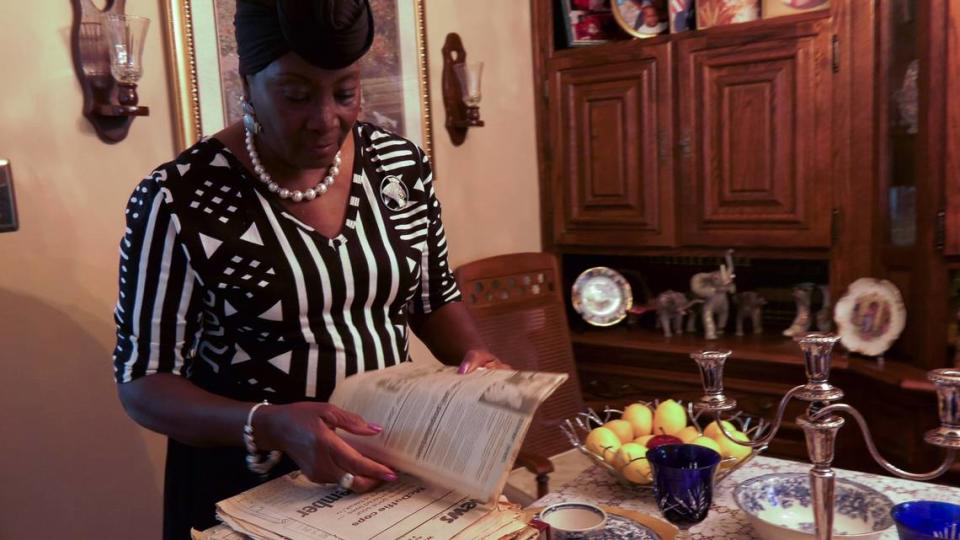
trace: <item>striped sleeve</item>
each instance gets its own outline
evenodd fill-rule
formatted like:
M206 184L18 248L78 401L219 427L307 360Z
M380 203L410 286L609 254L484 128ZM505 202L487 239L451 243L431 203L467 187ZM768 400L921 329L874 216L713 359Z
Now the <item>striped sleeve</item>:
M169 194L160 184L165 178L164 170L160 169L139 184L129 199L126 210L126 229L120 245L119 296L115 311L117 338L113 359L115 382L124 383L158 372L184 374L189 367L190 344L200 329L201 303L200 288L183 245L178 238L176 222L165 201Z
M420 179L427 193L427 237L423 247L420 269L421 274L418 290L407 306L409 313L428 314L448 303L461 300L461 295L448 263L448 248L441 216L441 206L434 190L432 167L427 156L420 149Z

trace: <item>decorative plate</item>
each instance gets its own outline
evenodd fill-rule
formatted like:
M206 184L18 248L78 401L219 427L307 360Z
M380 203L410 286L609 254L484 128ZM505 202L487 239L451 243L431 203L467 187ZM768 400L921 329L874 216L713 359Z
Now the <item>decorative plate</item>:
M888 281L869 278L860 278L851 284L844 295L835 306L834 317L842 343L848 350L872 356L882 355L902 333L906 320L906 310L900 292L894 284Z
M735 502L746 515L757 533L763 540L813 540L815 533L814 512L809 478L806 473L779 473L759 476L742 482L734 491ZM855 538L859 540L876 540L894 523L890 515L893 503L889 497L867 486L838 477L836 481L835 501L834 538Z
M594 267L585 271L578 276L572 288L572 303L574 308L587 323L597 326L611 326L625 319L627 310L632 307L632 291L629 284L621 274L607 267Z

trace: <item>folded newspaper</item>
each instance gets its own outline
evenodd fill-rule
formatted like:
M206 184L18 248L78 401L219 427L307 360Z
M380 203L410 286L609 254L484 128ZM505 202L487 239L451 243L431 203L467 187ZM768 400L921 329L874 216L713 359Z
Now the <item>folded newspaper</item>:
M505 538L524 527L520 514L495 502L500 494L537 408L569 377L565 374L482 369L468 375L458 375L455 367L408 363L352 376L339 383L329 402L383 426L383 432L368 438L339 431L339 435L365 455L403 472L400 478L364 495L354 494L331 484L313 484L297 471L218 503L216 512L225 525L194 536L206 540L231 540L248 537L273 540L340 539L348 540L391 539Z

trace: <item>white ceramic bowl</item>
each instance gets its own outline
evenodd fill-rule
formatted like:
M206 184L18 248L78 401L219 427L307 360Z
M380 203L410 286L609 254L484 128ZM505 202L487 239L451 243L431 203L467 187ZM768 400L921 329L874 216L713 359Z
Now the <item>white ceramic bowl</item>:
M736 486L734 498L740 509L745 512L758 535L765 540L809 540L816 537L809 477L804 473L784 474L759 475ZM894 525L889 513L894 504L887 496L873 489L858 483L838 478L836 482L834 529L834 538L865 540L878 540L884 530Z

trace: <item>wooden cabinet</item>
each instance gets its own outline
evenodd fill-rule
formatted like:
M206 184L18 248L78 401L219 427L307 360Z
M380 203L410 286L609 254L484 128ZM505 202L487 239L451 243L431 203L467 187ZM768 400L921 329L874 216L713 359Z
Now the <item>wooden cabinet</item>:
M559 243L613 246L668 245L674 242L672 147L672 93L670 73L670 43L650 47L627 47L601 56L585 54L573 59L559 59L550 67L551 130L555 152L552 173L555 241Z
M546 131L549 162L542 164L549 179L550 243L565 246L656 248L664 246L810 248L829 248L831 239L831 43L828 18L823 15L798 22L737 25L701 33L619 43L549 56L544 65L548 90ZM677 85L670 79L677 72Z
M828 247L830 243L830 86L832 74L829 55L830 41L825 19L775 28L762 27L754 31L694 37L678 41L680 213L680 240L685 245L772 247Z
M930 466L938 453L922 442L922 432L936 424L935 397L924 371L948 365L947 322L960 302L960 291L951 300L947 270L960 271L960 99L960 0L864 0L831 2L830 9L664 36L563 49L556 0L531 0L535 70L538 148L544 249L562 257L567 289L580 271L595 266L613 266L635 281L634 304L643 306L663 290L688 291L690 275L716 269L726 248L736 247L738 290L761 292L770 301L764 309L765 333L706 342L690 334L665 338L653 329L652 317L634 316L632 327L574 333L574 348L584 395L590 405L622 405L633 399L698 397L701 388L688 354L703 347L733 349L735 362L728 364L728 392L747 412L770 418L778 396L803 379L797 347L781 335L796 313L790 290L799 282L828 283L834 302L857 277L887 278L900 286L908 312L907 328L884 365L852 356L836 364L834 381L867 418L885 452L899 464L916 471ZM860 434L850 424L842 433L837 462L850 467L870 467ZM771 454L799 458L805 454L800 430L789 422L771 449Z

